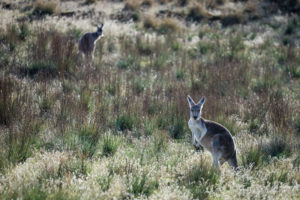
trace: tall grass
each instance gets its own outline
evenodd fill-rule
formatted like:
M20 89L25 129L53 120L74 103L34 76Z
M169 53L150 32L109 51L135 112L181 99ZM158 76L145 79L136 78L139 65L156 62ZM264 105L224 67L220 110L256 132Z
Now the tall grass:
M254 187L266 189L268 184L276 192L266 194L277 194L283 190L278 185L278 181L291 192L289 197L298 197L293 192L297 186L291 186L291 182L298 182L295 168L299 165L297 155L299 124L299 104L297 71L296 69L298 49L294 47L280 47L268 42L254 49L244 45L245 36L238 31L223 29L216 25L210 25L205 34L201 34L201 40L194 43L187 39L175 21L168 19L156 24L149 18L144 21L143 27L159 32L146 34L137 31L136 35L120 35L115 38L103 37L95 53L102 56L87 67L78 57L75 36L71 31L63 32L53 29L16 26L23 32L19 35L15 28L4 30L0 38L3 54L0 60L0 121L1 135L0 164L1 176L11 178L8 182L0 183L6 186L0 197L15 198L54 198L64 196L69 200L76 197L84 199L112 198L147 198L180 197L188 199L210 198L221 193L229 192L244 195L236 187L244 187L249 190ZM227 174L211 169L210 160L198 162L199 156L207 158L206 153L194 152L190 144L191 134L187 125L189 110L186 98L188 94L199 99L205 95L207 100L202 117L220 122L231 131L237 142L238 156L242 166L241 170L249 177L243 180L233 176L226 165L221 167ZM274 170L286 164L293 175L278 171L272 175L265 173L263 181L258 181L260 171ZM11 188L15 176L32 183L32 188L23 194L26 184L20 183L20 190ZM189 10L191 20L202 19L201 7ZM259 141L263 138L261 146L256 142L252 148L249 142L241 142L244 137ZM225 190L221 184L224 179L235 184ZM140 8L128 1L127 9L136 11ZM68 162L64 155L71 155L74 160ZM190 1L177 1L182 5L190 5ZM121 137L125 142L119 142Z

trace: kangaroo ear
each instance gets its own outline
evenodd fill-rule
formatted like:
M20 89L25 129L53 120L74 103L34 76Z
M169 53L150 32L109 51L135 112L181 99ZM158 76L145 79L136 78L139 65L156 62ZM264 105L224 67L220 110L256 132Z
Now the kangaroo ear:
M192 98L188 95L187 99L189 103L190 108L191 107L195 105L195 104Z
M196 104L199 105L203 105L205 101L205 97L200 98L202 99Z
M104 24L103 22L101 25L101 30L103 28Z

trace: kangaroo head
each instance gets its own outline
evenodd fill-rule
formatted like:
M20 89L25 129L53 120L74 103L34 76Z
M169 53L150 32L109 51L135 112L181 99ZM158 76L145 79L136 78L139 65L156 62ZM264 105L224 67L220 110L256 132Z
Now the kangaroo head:
M102 25L100 26L97 25L97 32L98 36L101 36L103 31L103 28L104 24L100 24Z
M201 115L201 111L204 103L205 101L205 97L202 97L200 101L196 104L195 104L193 100L189 95L187 98L189 103L190 109L190 117L194 119L195 120L199 120Z

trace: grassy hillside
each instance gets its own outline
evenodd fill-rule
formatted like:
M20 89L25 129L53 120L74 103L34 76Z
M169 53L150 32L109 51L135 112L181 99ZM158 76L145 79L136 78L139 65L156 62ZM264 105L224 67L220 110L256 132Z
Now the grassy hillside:
M0 199L300 199L300 32L299 1L218 1L179 0L109 1L88 0L84 1L29 1L16 0L0 2L0 131ZM191 133L187 125L190 113L186 96L190 95L197 101L203 96L207 99L203 109L203 117L220 123L229 129L234 138L240 170L235 173L226 163L218 170L213 169L211 154L206 151L196 151L191 144ZM93 62L87 64L78 52L78 39L84 32L96 30L95 25L104 22L104 36L97 43Z

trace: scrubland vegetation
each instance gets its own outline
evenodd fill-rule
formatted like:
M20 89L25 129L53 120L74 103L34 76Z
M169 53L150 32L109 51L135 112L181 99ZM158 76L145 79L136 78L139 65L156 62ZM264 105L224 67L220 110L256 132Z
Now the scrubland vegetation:
M300 19L296 12L299 7L299 1L214 1L179 0L175 1L162 0L126 1L88 1L73 1L80 8L92 9L107 5L120 7L118 12L101 14L104 24L104 37L98 40L93 63L88 65L79 54L77 44L80 35L88 30L76 26L77 20L85 17L92 22L95 12L81 11L78 15L76 10L66 12L62 6L69 1L39 1L28 3L21 1L1 3L1 14L17 13L12 22L2 23L0 36L0 199L300 199L300 193L300 23ZM225 163L219 171L212 168L212 159L208 151L196 151L191 144L191 134L188 128L189 110L186 98L189 93L195 100L205 96L207 100L203 109L203 117L219 122L229 129L236 142L239 171L235 172ZM74 24L66 24L67 29L56 28L54 19L68 17ZM127 27L126 31L105 33L115 24L119 27ZM267 2L268 8L263 7Z

